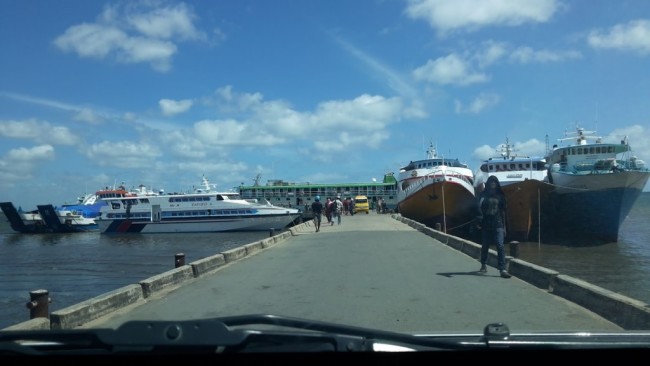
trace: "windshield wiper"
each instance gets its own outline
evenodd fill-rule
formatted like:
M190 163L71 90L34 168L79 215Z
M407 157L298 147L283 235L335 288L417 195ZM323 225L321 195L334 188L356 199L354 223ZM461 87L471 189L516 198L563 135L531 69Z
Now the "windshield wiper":
M650 349L650 332L597 333L547 333L511 334L507 326L499 323L486 325L482 333L468 334L406 334L282 316L261 314L224 317L209 319L178 321L130 321L115 329L88 329L21 331L0 331L0 354L128 354L203 353L208 354L310 352L353 352L408 351L514 349L524 350L555 349L604 349L639 348Z

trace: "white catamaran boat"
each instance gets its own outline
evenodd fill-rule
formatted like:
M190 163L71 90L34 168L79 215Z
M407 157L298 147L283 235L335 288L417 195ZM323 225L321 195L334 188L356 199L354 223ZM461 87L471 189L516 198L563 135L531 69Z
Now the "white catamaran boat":
M204 176L202 188L190 193L180 194L176 193L151 196L142 196L103 198L107 205L102 208L100 217L96 220L102 233L181 233L237 231L259 231L284 228L302 215L299 209L275 206L269 203L260 203L256 200L243 200L237 192L217 192Z
M595 136L593 131L586 131L579 127L571 135L558 141L572 141L568 146L555 146L546 159L549 166L548 181L555 187L550 196L553 207L554 226L559 237L574 239L598 240L608 242L617 242L619 228L648 181L650 174L643 161L634 156L626 137L619 143L603 143L601 137Z

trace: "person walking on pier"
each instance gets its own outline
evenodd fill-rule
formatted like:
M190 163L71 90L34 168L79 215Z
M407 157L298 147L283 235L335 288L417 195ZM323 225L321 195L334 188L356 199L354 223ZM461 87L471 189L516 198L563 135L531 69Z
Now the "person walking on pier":
M316 232L319 232L321 224L323 205L320 201L320 197L316 196L314 201L311 206L314 219L313 219L315 224L316 230Z
M497 264L502 278L509 278L512 276L506 271L505 251L505 247L504 243L506 232L507 203L499 181L496 176L490 176L487 181L484 189L479 198L476 221L481 233L482 244L480 261L481 265L479 272L486 273L487 269L486 265L490 246L495 244L497 252Z
M341 218L343 207L343 202L341 201L339 196L337 196L334 200L331 205L332 217L331 225L334 225L334 220L336 217L339 226L341 223Z
M331 223L332 221L332 214L331 210L332 200L328 197L326 203L325 201L324 209L325 215L327 219L327 223Z

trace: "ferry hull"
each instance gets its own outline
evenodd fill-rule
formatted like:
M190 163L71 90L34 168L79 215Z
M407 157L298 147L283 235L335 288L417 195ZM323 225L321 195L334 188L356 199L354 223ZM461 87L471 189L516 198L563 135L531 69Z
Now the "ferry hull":
M650 172L636 171L627 171L605 174L578 175L557 173L551 173L554 186L550 196L554 221L554 231L558 239L569 239L589 243L600 243L617 242L620 226L637 200L650 176Z
M99 230L103 233L188 233L211 232L242 231L267 231L271 229L283 229L301 216L301 213L291 214L268 215L255 217L249 216L217 218L177 219L167 219L155 222L147 219L104 219L98 220Z
M453 234L453 233L467 227L473 220L475 200L473 192L468 190L464 185L451 181L440 181L430 180L430 183L413 192L407 197L400 201L398 205L398 211L403 216L431 227L435 227L439 223L442 231Z

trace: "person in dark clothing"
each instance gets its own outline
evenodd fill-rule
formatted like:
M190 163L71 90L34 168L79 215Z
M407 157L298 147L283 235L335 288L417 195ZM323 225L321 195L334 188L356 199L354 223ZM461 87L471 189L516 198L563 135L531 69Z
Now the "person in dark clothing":
M320 201L320 197L316 196L314 201L311 206L313 215L314 217L314 221L316 229L317 233L320 229L321 222L323 209L323 205Z
M504 240L506 235L506 219L507 205L505 195L502 190L498 178L494 176L490 176L487 181L484 189L479 198L476 222L481 232L482 245L480 258L481 266L479 272L486 273L487 269L486 265L490 246L495 244L497 252L497 264L502 278L510 278L511 276L506 269Z

